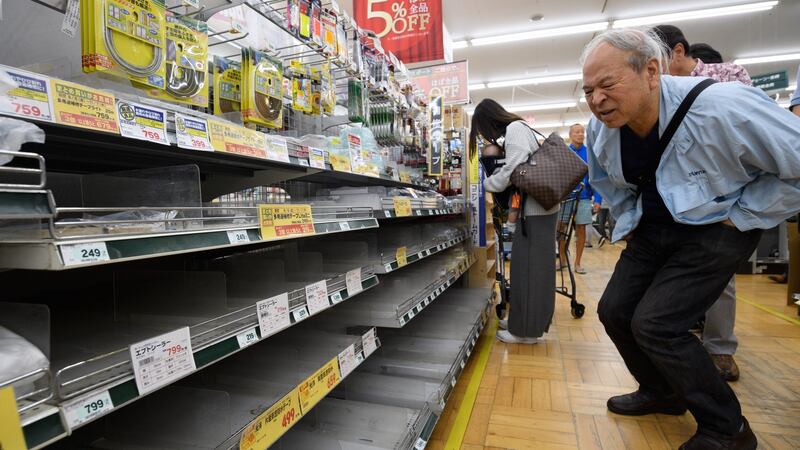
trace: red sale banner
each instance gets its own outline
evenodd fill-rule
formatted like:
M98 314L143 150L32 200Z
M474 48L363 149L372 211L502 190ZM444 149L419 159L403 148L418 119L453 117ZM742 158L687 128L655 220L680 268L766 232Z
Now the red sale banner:
M442 0L353 0L354 19L361 28L373 31L381 40L382 47L387 51L394 53L403 63L410 63L432 61L444 59L444 53L442 11Z
M421 89L431 98L440 96L443 97L444 103L448 105L469 103L468 78L468 64L466 60L453 63L410 69L409 73L417 85Z

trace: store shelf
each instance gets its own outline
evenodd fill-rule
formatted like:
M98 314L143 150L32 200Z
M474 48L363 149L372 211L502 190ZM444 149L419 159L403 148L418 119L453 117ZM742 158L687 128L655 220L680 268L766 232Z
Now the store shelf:
M280 449L334 448L360 448L365 445L372 449L421 449L426 445L445 404L462 372L489 317L489 291L485 289L457 289L448 292L436 306L424 312L416 322L402 329L381 331L382 347L337 389L316 407L314 416L304 419L280 440Z
M312 413L312 408L368 358L381 344L374 329L355 335L317 331L311 326L281 334L262 346L255 347L200 374L192 377L108 418L103 436L91 443L90 448L103 449L135 448L210 449L266 448L304 416Z
M252 273L242 272L239 278L228 278L235 286L233 294L249 289L250 294L243 297L219 298L217 302L227 306L222 315L208 319L202 314L209 309L209 299L190 292L183 298L171 298L172 307L164 305L158 313L152 311L160 304L164 304L167 298L151 298L142 294L132 294L130 299L121 299L115 306L115 315L129 317L130 322L103 321L92 316L75 320L75 327L82 323L92 323L92 333L79 337L52 335L54 358L52 367L60 367L55 376L56 399L49 402L59 406L64 412L65 422L72 431L141 398L134 375L129 350L130 345L188 325L196 371L203 369L279 332L282 328L265 333L260 329L256 303L260 299L282 294L273 289L258 295L258 286L242 286ZM290 328L379 284L371 267L354 269L360 278L360 290L351 292L353 275L343 274L326 279L327 304L310 309L305 287L282 292L288 297ZM215 276L215 272L200 272L181 278L179 272L146 273L133 271L132 275L119 276L114 280L122 292L135 291L137 285L148 284L153 292L170 291L169 283L199 284L198 290L210 291L209 297L219 290L212 281L216 278L225 284L225 276ZM23 416L26 433L31 435L29 442L48 442L64 433L63 427L56 427L48 411L48 404ZM66 412L93 405L99 399L109 399L101 410L84 418ZM241 262L240 266L252 266L255 271L267 269L265 265L256 265L249 259ZM271 285L302 285L306 282L281 283L267 278L265 282ZM303 260L315 259L305 253ZM192 312L183 312L187 308L197 308ZM59 361L72 361L67 366ZM316 279L317 275L311 275L306 278ZM249 306L235 308L243 303Z
M465 211L463 205L457 205L457 206L435 209L413 209L410 216L398 216L394 209L387 209L374 211L375 216L378 220L389 219L416 218L415 217L443 216L459 214L463 214Z
M409 267L383 278L379 287L340 307L333 311L331 319L354 325L366 325L393 328L403 327L430 305L461 277L475 261L474 256L466 254L461 248L453 248L447 251L439 253Z
M429 242L409 247L405 247L406 251L406 260L405 264L401 265L396 256L400 248L396 249L393 256L390 251L390 256L382 261L376 268L376 273L381 274L387 274L441 252L453 247L466 240L466 232L462 230L456 236L443 242L433 243Z
M0 267L45 270L58 270L142 259L230 247L288 240L306 236L291 235L263 240L258 223L258 207L216 207L170 208L57 208L48 216L49 224L47 232L33 230L38 234L47 233L49 238L41 239L22 236L12 236L0 241ZM314 235L324 235L373 228L378 226L369 208L312 207ZM122 212L149 214L157 218L109 220L98 219L82 220L58 220L63 216L112 214ZM32 203L41 204L42 197L32 193L20 199L24 207L32 208Z

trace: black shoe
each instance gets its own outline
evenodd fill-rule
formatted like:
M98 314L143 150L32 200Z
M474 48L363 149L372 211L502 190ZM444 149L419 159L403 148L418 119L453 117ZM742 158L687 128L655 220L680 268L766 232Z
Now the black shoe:
M686 442L680 446L679 450L755 450L757 447L757 439L749 425L748 421L742 416L743 424L742 429L735 435L731 437L723 437L715 434L698 432Z
M606 237L601 237L598 242L598 248L600 248L605 244L607 240Z
M687 410L684 402L674 395L664 398L640 389L632 393L612 397L607 402L608 409L616 414L632 416L638 416L656 413L672 415L683 415Z

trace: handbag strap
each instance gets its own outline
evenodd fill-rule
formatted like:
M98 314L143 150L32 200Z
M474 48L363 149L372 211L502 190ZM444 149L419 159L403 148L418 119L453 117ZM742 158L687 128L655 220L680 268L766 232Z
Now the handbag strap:
M658 142L657 152L652 154L647 166L638 179L636 184L637 188L636 194L637 198L641 195L642 189L647 183L655 180L656 171L663 153L694 102L701 92L716 82L715 80L708 78L695 85L681 103L663 133Z

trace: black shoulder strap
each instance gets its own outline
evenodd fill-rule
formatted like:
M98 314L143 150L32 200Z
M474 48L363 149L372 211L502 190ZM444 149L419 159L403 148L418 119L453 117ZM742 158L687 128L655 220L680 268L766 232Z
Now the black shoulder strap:
M659 139L657 151L651 157L647 167L641 174L637 183L637 198L641 193L643 186L649 182L655 179L655 174L659 164L662 155L680 125L694 102L701 92L716 82L715 80L709 78L702 81L692 88L692 89L683 100L672 117L664 132Z

